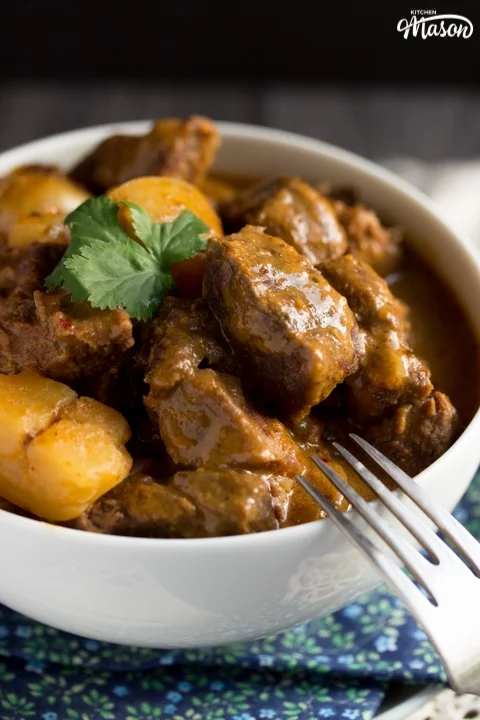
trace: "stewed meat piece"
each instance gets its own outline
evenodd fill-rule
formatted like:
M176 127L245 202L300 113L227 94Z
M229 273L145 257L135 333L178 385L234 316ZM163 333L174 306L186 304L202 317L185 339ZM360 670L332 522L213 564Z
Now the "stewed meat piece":
M282 240L263 233L261 228L248 226L239 233L209 243L204 281L204 297L219 321L242 370L242 376L262 400L266 399L287 418L297 420L307 415L312 407L327 398L337 384L342 382L358 368L358 355L356 347L357 324L345 298L340 295L314 267L291 246Z
M287 475L302 471L303 467L297 456L298 447L280 421L261 415L245 396L240 379L226 371L231 361L226 350L218 340L216 321L203 302L167 298L158 318L151 323L150 336L146 341L146 380L149 390L145 403L169 454L178 465L191 468L208 467L242 467Z
M456 438L458 427L458 415L448 397L437 391L417 405L408 404L400 406L379 423L372 426L367 432L366 439L397 464L408 474L413 477L427 467L444 453Z
M132 476L101 498L73 524L76 528L93 532L132 536L183 538L236 535L270 530L278 527L268 480L259 475L243 470L225 470L220 471L199 469L194 471L178 472L166 482L157 482L150 476L138 473Z
M156 537L178 537L191 523L195 523L196 510L194 506L187 498L180 495L174 488L158 482L148 475L141 473L135 473L99 499L77 519L71 523L75 528L91 532L131 536Z
M157 122L149 133L143 136L114 135L104 141L72 170L71 177L95 193L102 193L113 187L137 177L153 175L162 175L180 178L194 184L201 182L214 159L220 143L219 135L214 124L209 120L200 116L192 116L184 121L177 119L168 119Z
M347 379L348 396L358 418L362 420L381 415L385 409L399 403L416 403L427 397L433 390L428 365L413 352L409 344L410 327L405 305L393 296L386 282L368 265L350 254L325 264L323 271L332 284L348 301L360 328L361 350L361 367L357 374Z
M180 472L175 475L172 481L173 486L193 503L201 520L201 534L217 536L243 534L273 529L279 526L275 515L274 504L270 489L271 480L248 471L230 469L223 471L198 470L193 472Z
M34 292L43 288L46 275L53 271L65 250L61 245L45 244L32 244L23 249L14 248L0 244L0 373L18 372L23 366L22 359L29 355L37 336L30 331L36 323L37 317L33 297Z
M48 376L65 381L73 381L79 378L99 378L104 374L116 374L128 355L128 351L134 344L132 333L132 322L127 312L121 308L113 310L93 308L88 302L83 303L73 302L68 294L61 290L34 294L35 307L42 332L51 344L52 351L49 356L38 359L39 365Z
M346 234L338 220L332 203L307 183L296 177L281 177L265 184L261 184L246 190L222 204L219 209L228 232L237 232L246 224L264 227L267 233L281 238L310 260L315 265L344 254L348 247Z
M348 245L351 253L356 257L369 265L379 274L384 277L395 270L401 260L403 247L402 242L402 234L399 228L387 228L383 226L375 212L358 203L349 205L337 199L334 204L338 219L345 231L348 238Z
M267 418L256 412L244 397L240 381L236 377L207 368L199 369L172 387L170 391L154 396L150 392L146 399L147 408L156 415L160 434L168 452L176 463L189 467L241 466L279 471L291 465L292 459L284 453L283 428L277 420Z
M216 321L206 305L200 300L182 299L169 296L164 301L157 316L144 327L142 341L141 361L146 367L151 393L156 395L172 388L186 376L192 374L200 366L226 369L226 364L229 360L227 349L221 341Z
M75 303L65 291L42 292L35 289L42 286L45 275L53 269L55 263L47 270L44 261L49 245L27 247L24 260L18 264L16 271L18 285L8 298L0 303L0 372L11 373L26 369L33 369L50 378L69 383L89 378L96 380L96 386L104 386L108 377L113 382L134 343L132 333L132 322L124 309L108 310L93 309L89 303ZM37 263L32 263L32 252L36 247ZM90 393L96 396L93 385Z
M14 248L7 244L0 244L0 317L9 309L22 299L29 298L33 303L33 292L43 289L45 277L52 272L65 251L65 247L59 244L52 244L48 243L42 244L33 243L24 248Z

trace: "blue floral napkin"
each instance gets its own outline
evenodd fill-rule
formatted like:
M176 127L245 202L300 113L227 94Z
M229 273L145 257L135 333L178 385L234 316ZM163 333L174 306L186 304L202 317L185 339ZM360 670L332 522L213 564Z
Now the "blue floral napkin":
M310 720L327 717L366 720L373 718L391 682L444 685L446 678L438 658L423 633L399 601L384 588L333 614L279 635L248 644L235 644L226 648L185 651L159 651L100 643L70 635L32 621L0 605L0 717L4 720L95 720L149 720L153 718L170 718L174 720ZM480 538L480 472L456 512L456 516Z

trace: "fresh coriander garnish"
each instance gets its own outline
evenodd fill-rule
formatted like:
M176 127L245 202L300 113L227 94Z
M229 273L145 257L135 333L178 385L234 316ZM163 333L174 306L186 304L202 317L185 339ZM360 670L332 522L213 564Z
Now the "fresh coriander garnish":
M65 223L71 229L71 242L59 264L46 280L46 286L50 288L63 287L71 296L74 301L89 301L92 307L114 309L122 305L132 317L147 321L156 313L173 284L170 268L177 262L193 257L206 247L206 240L200 236L210 231L206 224L190 211L185 210L172 222L154 223L142 208L132 203L124 202L114 202L106 195L86 201L66 217ZM119 222L118 213L121 206L129 206L133 232L140 242L132 240Z

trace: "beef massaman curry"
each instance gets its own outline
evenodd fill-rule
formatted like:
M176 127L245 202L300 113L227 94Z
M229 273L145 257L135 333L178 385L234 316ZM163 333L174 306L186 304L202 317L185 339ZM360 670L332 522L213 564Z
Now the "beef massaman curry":
M221 140L213 123L203 117L159 121L145 137L111 136L67 174L52 166L20 167L0 181L0 507L85 531L137 536L181 538L244 534L315 520L321 514L294 480L303 473L342 510L348 505L310 459L316 452L352 483L358 481L332 450L331 441L357 431L414 476L450 447L478 405L478 360L473 332L452 294L403 240L401 228L387 226L349 190L284 175L264 180L209 172Z

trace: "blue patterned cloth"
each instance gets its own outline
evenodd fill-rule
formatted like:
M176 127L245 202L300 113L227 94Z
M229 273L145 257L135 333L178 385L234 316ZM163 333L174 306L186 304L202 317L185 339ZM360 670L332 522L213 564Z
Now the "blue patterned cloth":
M391 681L438 686L446 681L442 666L425 636L399 601L385 589L380 589L336 613L273 637L252 643L232 645L226 648L189 651L159 651L106 644L73 636L39 624L0 606L0 717L4 720L146 720L161 718L176 720L313 720L319 718L344 718L348 720L370 720L375 714ZM456 511L456 515L480 539L480 472Z

